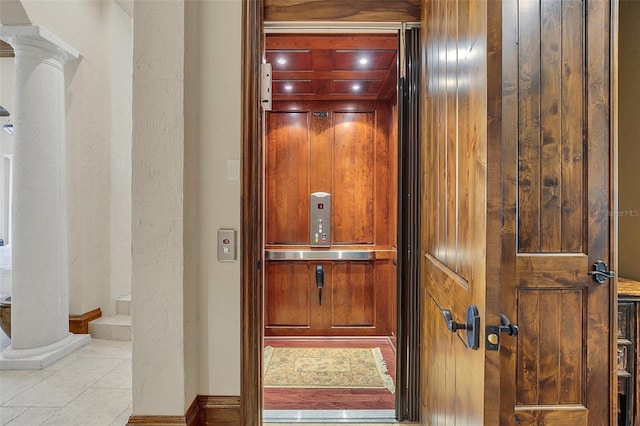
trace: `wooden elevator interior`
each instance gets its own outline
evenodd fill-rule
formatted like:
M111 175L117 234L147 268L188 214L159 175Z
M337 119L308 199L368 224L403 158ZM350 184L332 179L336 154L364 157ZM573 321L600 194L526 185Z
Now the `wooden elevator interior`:
M265 243L264 304L265 336L384 336L394 339L396 335L396 273L398 124L397 87L398 35L394 34L268 34L266 38L266 59L273 67L273 108L265 114L264 175ZM311 204L310 195L317 192L331 193L330 224L325 223L320 235L329 228L327 244L321 247L312 247L314 238L312 210L325 203Z

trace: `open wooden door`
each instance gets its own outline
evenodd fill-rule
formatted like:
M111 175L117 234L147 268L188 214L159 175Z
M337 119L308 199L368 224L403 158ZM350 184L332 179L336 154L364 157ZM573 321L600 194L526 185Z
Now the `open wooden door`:
M428 424L486 424L609 425L614 423L612 341L614 286L605 264L611 263L611 225L612 221L610 107L610 2L600 0L522 0L510 2L427 2L424 10L425 82L423 219L423 346L422 375L426 391L421 418ZM470 304L476 304L481 325L479 347L471 350L464 330L452 333L446 328L442 313L447 308L457 323L465 323L465 312ZM500 311L520 327L517 337L499 333L494 336L485 328L500 323ZM500 357L488 348L490 340L500 342ZM592 274L599 261L602 273Z
M611 227L610 108L610 2L603 0L528 1L504 2L504 79L505 95L503 105L504 143L504 219L502 304L504 312L520 326L518 339L503 339L502 352L501 424L614 425L611 393L615 372L612 361L613 280L604 279L599 283L588 273L599 259L611 265L610 240Z
M501 82L501 2L471 1L428 1L423 3L424 95L422 127L423 142L422 243L423 262L422 269L422 373L424 394L420 421L434 425L475 424L498 425L500 375L499 352L488 350L485 341L485 325L498 325L500 304L501 238ZM453 321L466 324L470 305L476 306L479 323L474 325L477 336L476 346L467 338L468 330L450 331L443 315L444 310L450 311Z

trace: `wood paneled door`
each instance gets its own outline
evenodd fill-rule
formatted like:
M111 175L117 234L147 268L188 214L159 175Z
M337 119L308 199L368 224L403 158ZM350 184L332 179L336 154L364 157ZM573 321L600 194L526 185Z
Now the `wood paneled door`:
M421 303L424 315L421 321L423 354L421 361L424 394L421 413L421 424L438 425L452 424L498 425L500 382L500 352L486 350L484 325L499 323L500 261L501 198L500 187L501 142L500 131L500 2L433 1L424 3L423 44L426 66L423 70L423 85L424 95L422 127L423 150L422 165L422 251L423 255ZM466 330L449 330L442 311L448 310L456 323L466 324L469 305L477 306L480 323L474 327L479 330L479 347L474 348L468 340Z
M518 339L504 339L501 368L503 372L501 424L543 424L614 425L611 391L615 373L612 357L614 346L612 279L597 284L588 273L598 259L610 264L611 178L609 65L610 55L610 2L601 0L521 1L505 3L504 16L504 96L503 110L505 162L504 167L504 220L502 302L504 312L520 326Z
M510 2L426 2L424 11L426 72L425 141L423 206L424 300L426 314L422 322L425 357L422 361L425 390L423 424L487 424L614 425L612 387L614 381L612 319L612 282L597 283L589 273L598 259L610 264L611 210L611 150L609 118L610 3L606 1L552 1L522 0ZM465 310L470 303L478 306L482 324L480 348L473 351L466 342L466 332L449 333L442 318L441 309L450 309L456 322L465 322ZM484 327L500 324L500 313L520 327L517 337L498 332L497 337ZM489 343L499 339L500 351L493 351Z

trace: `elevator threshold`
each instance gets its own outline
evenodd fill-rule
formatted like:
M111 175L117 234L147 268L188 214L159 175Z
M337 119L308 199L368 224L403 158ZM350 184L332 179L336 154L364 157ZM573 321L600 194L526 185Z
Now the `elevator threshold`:
M263 410L263 423L366 423L395 423L395 410Z

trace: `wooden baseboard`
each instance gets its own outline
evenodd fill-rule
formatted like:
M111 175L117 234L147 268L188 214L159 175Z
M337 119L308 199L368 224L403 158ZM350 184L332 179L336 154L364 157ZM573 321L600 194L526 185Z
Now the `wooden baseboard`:
M128 421L127 426L132 425L143 426L188 426L185 420L185 416L149 415L137 415L135 416L131 416Z
M200 425L205 426L241 426L240 396L199 396L200 402Z
M88 334L88 323L91 321L101 317L102 316L100 307L93 310L79 315L69 315L69 332L76 334Z
M240 421L240 396L213 396L199 395L194 400L184 416L140 415L134 415L130 417L127 426L218 426L241 426Z

